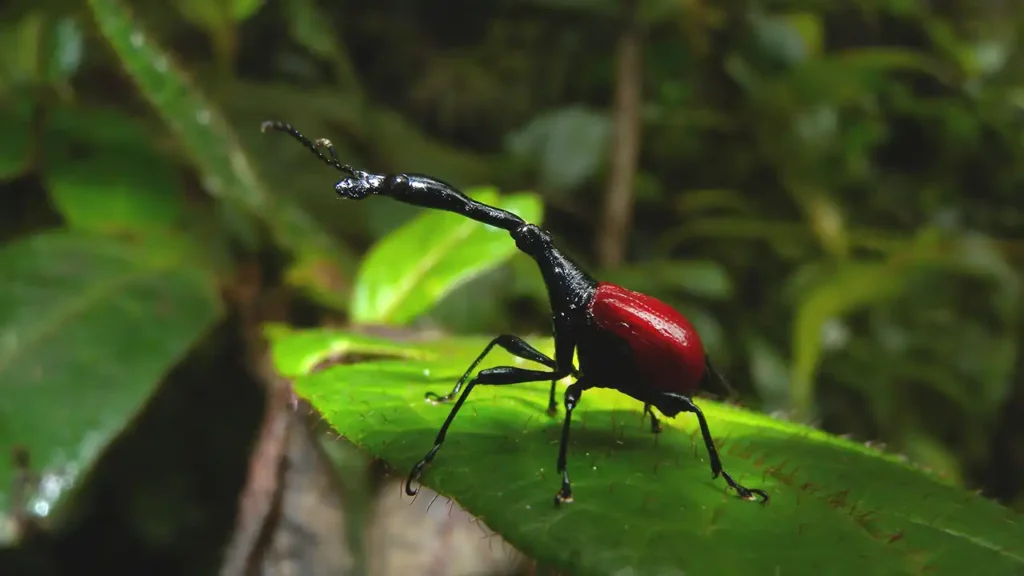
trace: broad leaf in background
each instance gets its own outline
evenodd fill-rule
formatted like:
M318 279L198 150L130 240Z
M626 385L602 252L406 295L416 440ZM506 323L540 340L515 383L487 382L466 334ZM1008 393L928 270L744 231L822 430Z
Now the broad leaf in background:
M456 214L442 211L425 211L373 245L360 267L356 279L351 310L352 321L357 323L394 324L407 323L428 310L459 285L507 261L518 250L507 232ZM527 221L539 223L543 216L543 205L535 194L524 193L501 196L492 187L466 190L467 195L479 201L515 213Z
M542 114L507 139L507 147L518 156L532 160L539 168L541 186L555 190L570 190L579 186L596 173L604 161L611 132L611 120L606 113L578 106L571 106Z
M759 574L766 570L786 574L964 574L984 565L987 575L1017 574L1024 566L1024 528L1018 516L994 503L941 482L894 457L805 427L701 400L721 450L725 466L741 483L766 489L773 499L767 507L739 500L711 475L695 419L684 416L665 420L666 431L655 438L644 424L640 404L610 390L588 390L575 414L569 462L577 502L557 509L552 503L559 479L555 469L560 419L546 417L547 384L477 388L453 425L446 444L424 476L425 483L453 498L522 551L547 566L585 575L690 573ZM274 326L267 331L275 348L290 351L276 356L280 372L296 376L295 387L343 435L404 473L425 454L451 407L424 403L424 391L446 391L488 341L484 337L418 342L394 359L334 365L317 372L305 371L342 350L354 355L377 354L394 343L320 330L311 335ZM480 368L503 364L526 364L497 351ZM531 342L550 353L551 339L537 338Z
M793 338L792 342L793 358L790 389L790 407L795 419L804 420L811 418L814 412L814 376L822 355L824 337L823 332L828 322L840 318L861 307L891 299L901 293L908 281L907 270L884 262L844 262L830 275L821 280L808 292L801 296L793 326Z
M129 231L143 233L156 229L167 229L181 223L184 207L181 178L177 169L168 159L152 149L150 136L130 117L117 112L59 108L49 116L44 148L48 151L44 178L54 204L72 227L87 231L106 233Z
M133 19L127 8L118 0L90 0L89 5L100 30L119 57L129 75L176 135L200 173L205 189L214 196L265 222L277 243L291 251L296 258L294 266L287 274L288 281L304 289L327 305L343 307L346 300L337 293L344 289L339 264L351 260L311 217L283 194L271 196L253 169L232 128L222 116L199 92L165 52ZM252 126L251 137L258 137L257 126Z
M39 475L39 484L27 487L27 502L10 501L14 475L10 453L0 460L0 521L17 505L38 516L48 516L116 434L135 416L162 378L223 312L213 275L191 264L191 250L162 237L157 244L139 240L124 244L106 237L59 231L26 238L0 247L0 269L5 270L0 292L0 446L24 448L29 458L30 470Z
M1011 319L1016 318L1021 296L1021 282L1000 253L985 239L973 234L963 234L951 237L942 236L935 229L925 229L884 261L851 261L839 263L837 268L822 277L820 268L810 267L797 272L791 281L792 293L800 301L795 318L792 346L793 356L790 405L797 418L808 418L813 412L814 376L822 354L823 331L827 325L860 308L890 301L905 294L910 283L921 273L982 278L994 283L996 297L993 301L1000 313ZM990 406L1001 401L1008 388L1005 383L1011 369L1010 341L989 348L990 357L979 365L988 367L995 373L995 377L982 380L996 383L981 390L980 396L984 404ZM971 366L978 365L976 355Z

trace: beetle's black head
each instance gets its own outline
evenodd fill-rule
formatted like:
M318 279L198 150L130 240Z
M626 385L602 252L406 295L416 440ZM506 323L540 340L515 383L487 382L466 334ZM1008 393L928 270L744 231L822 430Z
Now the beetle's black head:
M515 241L518 249L527 254L533 257L538 257L550 252L552 248L552 240L550 234L534 224L526 223L513 230L510 234Z
M378 191L384 179L382 175L371 174L361 171L353 171L353 176L343 179L336 183L335 190L338 196L349 199L361 199Z

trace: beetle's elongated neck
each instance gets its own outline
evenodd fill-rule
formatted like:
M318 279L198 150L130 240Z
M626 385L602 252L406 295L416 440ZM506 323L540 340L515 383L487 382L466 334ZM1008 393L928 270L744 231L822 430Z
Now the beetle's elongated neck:
M458 214L491 226L506 230L510 232L525 224L521 218L510 212L476 201L448 184L439 180L425 176L412 174L401 174L383 177L371 192L390 197L405 203L425 208L438 209Z
M546 285L550 304L553 312L567 314L576 310L587 307L593 299L597 288L597 281L581 268L571 259L555 247L550 248L538 254L530 254L537 264Z
M388 196L407 204L452 212L509 232L520 250L533 258L537 264L544 279L553 311L566 313L589 304L596 290L597 283L574 262L551 244L550 237L536 226L528 223L513 213L476 201L453 187L439 180L422 175L404 174L385 176L362 173L348 187L354 189L362 185L358 197L373 194Z

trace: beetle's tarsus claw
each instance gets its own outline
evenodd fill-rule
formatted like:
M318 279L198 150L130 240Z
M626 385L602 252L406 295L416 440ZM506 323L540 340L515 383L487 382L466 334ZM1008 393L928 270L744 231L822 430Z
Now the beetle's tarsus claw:
M426 392L424 396L426 402L430 403L435 405L444 403L451 399L450 395L441 396L434 392Z

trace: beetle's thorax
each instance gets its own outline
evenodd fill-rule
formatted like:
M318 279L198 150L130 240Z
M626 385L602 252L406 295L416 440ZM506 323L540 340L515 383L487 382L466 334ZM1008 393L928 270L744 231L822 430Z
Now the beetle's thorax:
M520 250L535 260L546 285L551 309L555 316L582 317L592 302L598 283L574 262L553 245L551 235L534 224L526 223L509 232Z
M539 256L535 257L547 287L548 295L553 314L567 316L571 319L582 321L594 297L597 287L597 282L566 256L557 249L553 248Z

